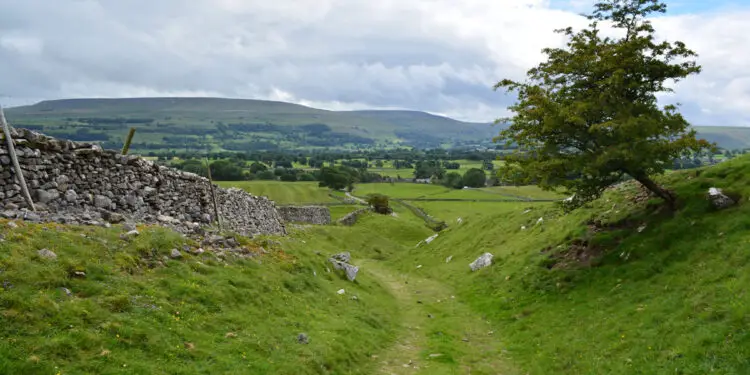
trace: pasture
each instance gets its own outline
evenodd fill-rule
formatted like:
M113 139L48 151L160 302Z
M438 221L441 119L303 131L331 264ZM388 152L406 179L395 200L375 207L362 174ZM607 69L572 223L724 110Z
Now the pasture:
M224 181L216 183L220 186L225 188L234 187L242 189L252 194L260 196L265 196L279 204L295 204L336 203L338 201L330 197L328 189L319 187L317 182L292 182L270 181Z

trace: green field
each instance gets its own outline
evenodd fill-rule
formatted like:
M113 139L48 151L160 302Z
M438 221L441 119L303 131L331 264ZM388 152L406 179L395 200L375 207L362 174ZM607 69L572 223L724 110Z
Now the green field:
M292 182L270 181L225 181L216 183L224 188L233 187L242 189L252 194L259 196L265 196L279 204L303 204L326 203L336 203L337 201L329 196L329 189L319 187L317 182Z
M553 192L546 192L534 186L511 187L492 187L476 189L450 189L440 185L430 184L400 183L372 183L368 184L359 184L355 186L354 194L361 197L375 193L383 194L394 198L414 200L423 199L439 199L450 200L454 199L467 200L484 200L488 201L509 200L527 200L531 199L556 200L563 198L560 194Z
M532 187L496 187L479 190L450 190L434 185L402 184L358 184L355 195L377 192L404 199L441 196L460 197L466 201L408 201L449 225L429 245L422 242L435 233L407 208L393 203L394 215L365 214L354 226L328 225L295 227L287 237L238 238L256 257L223 261L209 252L170 260L170 250L201 246L167 229L140 227L141 236L125 241L118 226L111 228L20 223L19 229L0 221L0 374L156 373L175 374L211 373L346 374L504 374L517 375L640 374L750 374L750 251L750 209L743 197L739 205L718 212L705 200L708 187L718 187L734 197L750 196L750 158L744 157L702 169L673 172L659 179L681 198L677 212L668 212L659 200L634 201L639 189L634 182L623 184L589 205L565 215L553 202L512 201L477 202L474 195L561 197ZM255 193L277 194L287 202L328 203L328 192L311 183L252 182L239 184ZM328 255L348 250L359 270L355 283L330 270ZM494 255L491 266L472 273L468 264L487 251ZM361 206L334 205L331 216L338 218ZM45 247L59 255L56 261L41 259L36 252ZM296 342L301 331L310 337L307 345ZM85 277L73 277L75 271L85 271Z

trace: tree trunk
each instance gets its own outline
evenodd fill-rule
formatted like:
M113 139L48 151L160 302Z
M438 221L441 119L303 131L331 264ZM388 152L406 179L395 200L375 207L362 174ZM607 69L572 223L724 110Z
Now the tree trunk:
M631 174L631 176L649 190L664 200L673 211L676 207L676 199L674 195L665 189L661 187L644 173L640 173L636 174Z

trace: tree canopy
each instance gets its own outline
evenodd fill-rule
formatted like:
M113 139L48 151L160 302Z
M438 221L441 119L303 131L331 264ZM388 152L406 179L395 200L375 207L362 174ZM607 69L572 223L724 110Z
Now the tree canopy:
M501 173L507 178L534 180L541 188L563 187L574 194L570 204L575 207L600 196L607 187L629 175L674 207L675 200L673 194L655 183L651 177L672 166L674 159L711 146L705 140L696 140L695 133L674 105L659 106L656 94L672 92L672 84L702 70L693 59L697 56L681 42L656 41L654 28L647 17L654 13L666 13L666 5L658 0L606 0L595 3L588 27L577 32L570 28L555 30L568 38L565 48L544 48L547 60L527 72L527 81L521 82L505 79L495 85L495 89L502 88L518 94L518 101L509 108L515 114L510 118L497 121L510 123L495 140L517 145L517 149L505 159L506 165ZM618 37L604 36L600 24L611 25Z

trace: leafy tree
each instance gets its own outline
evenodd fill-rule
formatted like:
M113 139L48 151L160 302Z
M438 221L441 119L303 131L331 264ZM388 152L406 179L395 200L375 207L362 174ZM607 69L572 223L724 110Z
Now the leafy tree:
M233 181L244 180L244 175L242 167L237 164L232 162L228 160L217 160L210 164L212 179L220 181Z
M335 167L325 167L321 168L319 178L319 186L324 187L328 187L332 189L339 190L347 188L350 192L353 188L354 183L358 181L358 175L356 171L350 168L342 166Z
M268 170L268 167L265 165L261 163L257 162L253 162L250 166L250 172L254 174L256 174L256 173Z
M187 172L193 173L205 177L207 176L206 169L206 165L203 161L196 159L190 159L174 166L178 167L177 168Z
M367 197L367 203L372 206L375 212L382 214L391 214L392 210L389 205L389 197L381 194L372 194Z
M486 182L486 175L484 170L476 168L472 168L465 173L463 177L463 184L466 186L477 188L485 186Z
M463 182L463 178L460 173L456 172L448 172L441 181L441 185L449 188L460 189L464 186Z
M297 181L297 177L295 173L291 172L288 172L281 175L280 178L281 181L289 182L293 182Z
M259 172L255 175L258 180L275 180L276 178L274 172L269 170L264 170L266 171L261 171Z
M577 207L600 196L605 188L629 175L674 207L675 201L673 194L655 183L650 176L663 173L676 158L711 146L705 140L696 140L695 133L673 105L658 107L656 93L672 91L669 84L700 72L700 68L692 59L697 55L681 42L656 42L654 29L646 17L653 13L666 13L666 5L658 0L603 0L595 4L588 28L575 33L571 27L557 31L569 39L565 48L544 48L548 60L527 72L527 81L522 83L506 79L496 84L495 89L503 88L518 93L518 100L510 109L515 113L508 126L495 140L518 145L518 150L505 158L508 168L521 167L526 177L536 177L538 186L548 189L560 186L575 194L569 207ZM601 36L600 22L610 23L622 36L615 38Z

